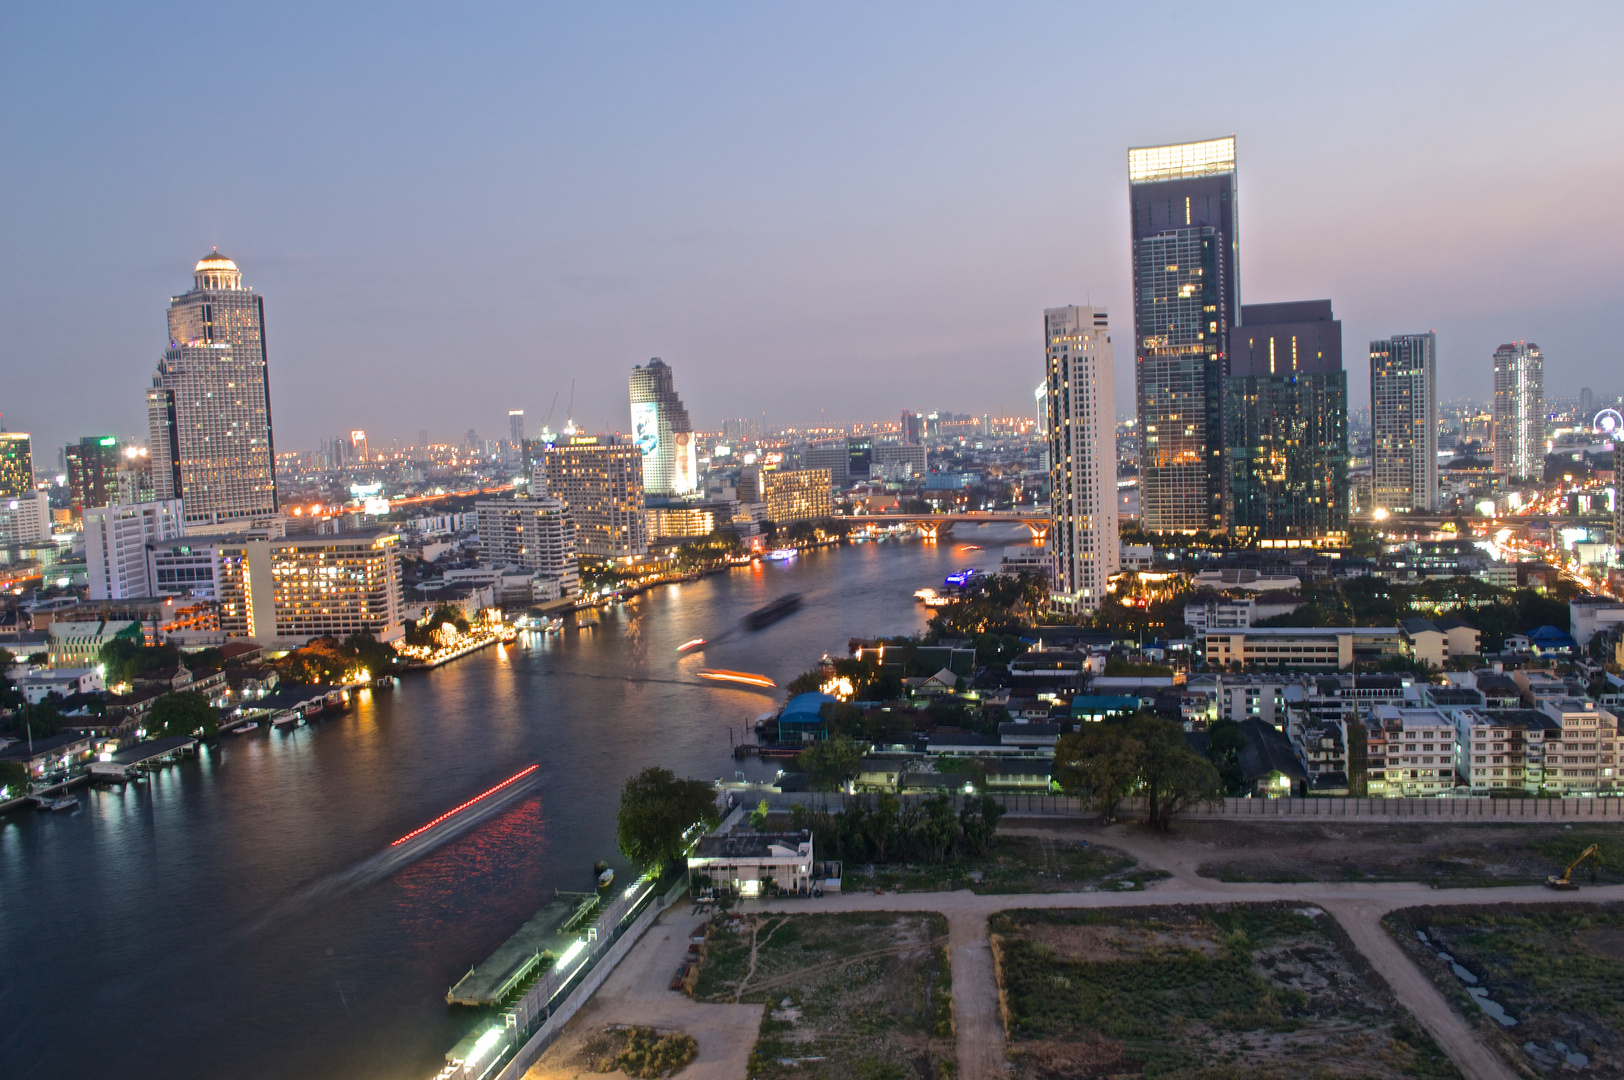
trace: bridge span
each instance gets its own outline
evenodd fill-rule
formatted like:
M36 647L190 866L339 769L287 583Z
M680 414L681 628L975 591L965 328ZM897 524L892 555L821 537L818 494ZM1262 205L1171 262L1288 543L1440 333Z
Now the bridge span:
M868 524L885 527L901 524L915 524L926 537L938 538L950 535L955 524L1017 523L1025 526L1037 542L1046 539L1050 524L1049 509L1043 508L1035 511L1013 512L985 511L929 514L883 513L860 515L850 520L857 526Z

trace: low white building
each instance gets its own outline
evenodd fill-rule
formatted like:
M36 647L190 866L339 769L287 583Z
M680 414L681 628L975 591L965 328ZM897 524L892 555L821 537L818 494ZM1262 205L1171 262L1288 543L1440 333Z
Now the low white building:
M1602 597L1587 596L1570 600L1570 634L1580 647L1586 646L1595 634L1624 624L1624 602Z
M762 896L773 887L782 892L805 893L813 888L814 860L813 840L810 833L761 833L747 830L702 837L687 861L692 877L708 876L717 891L747 898Z
M77 693L101 692L105 687L101 667L93 667L38 670L24 676L18 685L28 703L38 704L53 694L65 699Z
M1385 778L1389 795L1433 797L1453 795L1456 785L1458 762L1458 719L1450 713L1470 710L1413 709L1379 705L1372 708L1373 717L1383 728L1386 738Z

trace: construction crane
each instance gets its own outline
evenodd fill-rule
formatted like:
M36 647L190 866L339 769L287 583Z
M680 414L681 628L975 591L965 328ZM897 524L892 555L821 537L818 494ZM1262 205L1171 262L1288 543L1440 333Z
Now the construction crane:
M1587 859L1591 859L1591 883L1596 884L1597 870L1601 863L1601 857L1598 844L1593 844L1588 847L1570 864L1566 868L1559 877L1554 874L1547 877L1547 886L1558 890L1575 891L1580 887L1571 881L1571 873Z

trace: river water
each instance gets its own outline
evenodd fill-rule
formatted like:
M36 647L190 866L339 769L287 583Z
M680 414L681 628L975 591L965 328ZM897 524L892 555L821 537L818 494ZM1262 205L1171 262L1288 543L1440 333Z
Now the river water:
M614 815L624 778L652 763L703 779L733 775L730 741L783 696L699 681L700 666L764 673L783 684L828 652L843 656L848 638L922 630L926 613L910 594L962 566L995 567L1003 546L1028 539L1020 527L964 527L951 542L893 541L835 548L653 591L600 615L600 626L482 651L387 690L367 693L349 712L302 729L230 737L145 784L82 790L74 813L21 812L0 818L0 1074L14 1078L85 1076L428 1080L476 1017L444 1004L446 989L533 914L555 889L588 891L593 860L607 858L623 878L627 867L614 848ZM534 763L537 772L444 830L395 849L391 842ZM789 591L807 597L799 611L758 633L741 629L744 614ZM703 653L677 654L677 645L695 636L712 639ZM777 767L749 762L752 779Z

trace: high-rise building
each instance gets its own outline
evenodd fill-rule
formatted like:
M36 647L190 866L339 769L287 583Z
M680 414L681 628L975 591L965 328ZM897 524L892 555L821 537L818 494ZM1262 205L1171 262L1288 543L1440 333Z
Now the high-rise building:
M1052 599L1057 606L1076 611L1096 611L1106 599L1108 579L1119 567L1118 512L1116 482L1113 352L1106 309L1076 305L1045 310L1046 384L1051 495L1051 521L1047 542L1051 552Z
M349 434L349 446L353 452L353 459L363 464L371 461L370 447L366 432L362 429L352 429Z
M1579 415L1577 419L1581 422L1587 424L1591 422L1596 412L1596 401L1593 389L1587 386L1581 388L1579 399Z
M172 499L129 505L110 505L86 508L83 512L84 535L90 600L146 598L162 595L150 573L147 545L180 539L184 534L182 501ZM184 590L171 587L162 592L179 592Z
M734 446L756 442L758 438L758 426L756 420L747 418L736 418L723 421L722 429L723 441Z
M1500 346L1494 353L1494 467L1514 478L1543 480L1545 447L1545 425L1543 391L1543 356L1538 346L1528 342L1515 342Z
M849 471L853 454L848 439L840 439L831 441L811 444L804 446L799 456L800 465L806 469L822 469L827 472L832 483L843 487L852 478ZM865 468L860 479L868 479L868 473Z
M648 364L635 366L629 380L632 440L643 455L643 482L648 494L658 496L685 495L698 490L697 451L688 412L675 391L672 369L656 356Z
M781 469L764 469L758 464L741 469L738 492L741 502L761 504L760 518L782 526L801 521L820 521L834 516L830 473L827 468Z
M117 438L113 436L82 437L77 444L66 446L64 453L71 508L76 515L82 515L86 509L108 506L118 500L118 473L122 457Z
M1226 519L1232 536L1268 547L1300 547L1347 540L1349 506L1347 382L1343 367L1341 326L1329 300L1242 306L1240 325L1232 329L1225 392Z
M156 498L183 500L187 525L220 525L275 515L277 508L263 298L244 286L236 263L215 251L195 264L193 290L172 299L168 315L169 342L147 393L150 449Z
M214 554L215 591L221 628L226 634L264 641L302 642L321 635L342 639L356 633L370 633L384 641L396 640L403 634L403 614L397 533L360 532L343 534L288 537L241 536L221 537L208 543Z
M923 418L914 412L906 410L901 413L900 424L900 441L905 444L921 444L924 436L923 425Z
M25 432L9 432L0 430L0 498L11 498L33 491L34 485L30 434Z
M52 521L48 493L44 491L28 490L12 496L0 498L0 549L42 544L50 539Z
M1129 164L1134 311L1136 396L1141 433L1140 491L1144 528L1154 531L1218 530L1223 526L1222 398L1229 334L1236 321L1238 301L1235 139L1231 136L1191 143L1129 149Z
M517 447L521 445L525 439L525 414L523 409L515 409L508 412L510 439L513 445Z
M1432 331L1422 334L1400 335L1370 343L1372 482L1371 501L1373 510L1392 512L1436 509L1438 494L1437 452L1436 335Z
M637 446L606 436L573 436L546 447L539 472L532 474L530 487L533 493L547 492L564 502L576 529L576 548L580 555L601 559L624 559L648 554L648 539L643 468L646 458Z
M139 503L153 501L155 493L151 465L150 448L144 443L130 443L121 448L119 465L115 480L117 490L116 503L121 504Z
M576 530L567 506L562 500L546 495L541 497L478 501L475 505L483 561L496 568L516 565L525 570L536 572L557 583L559 598L572 596L580 592L576 549Z

